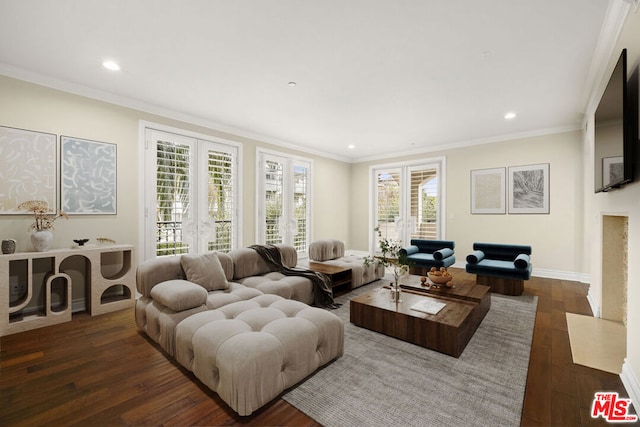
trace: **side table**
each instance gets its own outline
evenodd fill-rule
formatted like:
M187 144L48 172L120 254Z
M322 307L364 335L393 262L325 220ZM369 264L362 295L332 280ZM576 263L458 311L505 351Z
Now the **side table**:
M309 269L313 271L325 274L331 279L331 285L334 295L339 292L350 292L352 289L352 272L351 268L347 267L333 265L314 262L309 262Z

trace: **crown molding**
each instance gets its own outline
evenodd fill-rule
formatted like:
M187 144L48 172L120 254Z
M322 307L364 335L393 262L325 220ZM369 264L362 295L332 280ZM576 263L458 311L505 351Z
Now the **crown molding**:
M68 93L151 114L207 128L215 131L270 144L276 146L335 160L349 163L353 160L345 156L339 156L294 143L256 133L251 131L222 124L208 119L159 106L128 97L100 90L58 79L0 62L0 75L20 80Z
M353 159L353 163L357 163L382 160L387 160L390 158L399 158L405 156L410 156L430 153L440 151L446 151L474 146L528 138L561 133L582 130L582 127L579 123L570 125L548 128L539 129L490 137L467 140L445 144L436 145L402 152L396 152L391 155L388 154L364 157Z

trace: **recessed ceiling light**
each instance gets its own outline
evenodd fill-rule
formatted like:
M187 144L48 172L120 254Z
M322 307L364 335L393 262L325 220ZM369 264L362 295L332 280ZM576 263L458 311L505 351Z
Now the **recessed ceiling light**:
M516 117L516 113L514 112L509 112L505 114L504 118L508 120L513 119Z
M119 71L120 69L120 67L115 61L107 60L102 63L103 67L112 71Z
M288 86L293 87L294 87L298 84L297 83L293 81L289 81L291 82L288 82Z
M355 149L355 145L353 144L349 144L347 148L351 150Z

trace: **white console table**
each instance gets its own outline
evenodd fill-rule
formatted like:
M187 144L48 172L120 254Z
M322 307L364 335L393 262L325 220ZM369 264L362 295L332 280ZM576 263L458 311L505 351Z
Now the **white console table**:
M107 245L68 249L55 249L43 252L27 252L0 255L0 336L8 335L72 320L72 279L61 266L64 261L72 257L77 257L86 264L85 283L87 310L92 316L114 311L133 306L135 301L135 270L132 265L133 245ZM37 307L37 310L25 309L28 305L32 308L35 287L44 287L45 296L44 307ZM10 290L12 286L24 286L24 294L16 301L11 301ZM51 296L55 293L60 301L55 305ZM41 283L35 278L43 275L44 279ZM35 272L34 263L38 266Z

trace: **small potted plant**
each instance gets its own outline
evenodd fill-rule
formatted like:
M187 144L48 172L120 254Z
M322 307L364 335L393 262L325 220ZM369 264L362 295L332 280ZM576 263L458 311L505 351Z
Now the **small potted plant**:
M398 240L383 237L378 226L374 230L378 235L380 251L380 255L368 256L364 258L364 264L367 266L373 263L383 266L386 269L390 270L393 276L393 281L390 286L392 294L392 300L395 302L401 302L400 297L401 292L399 282L400 277L410 272L406 253L400 249L403 249L402 242Z
M42 200L30 200L17 205L17 209L27 211L33 214L35 218L35 222L28 227L32 231L31 240L35 250L40 252L48 250L53 236L52 231L54 228L53 223L59 218L63 218L68 219L68 215L59 209L56 213L49 210L48 203Z

